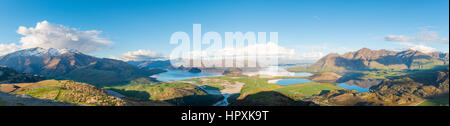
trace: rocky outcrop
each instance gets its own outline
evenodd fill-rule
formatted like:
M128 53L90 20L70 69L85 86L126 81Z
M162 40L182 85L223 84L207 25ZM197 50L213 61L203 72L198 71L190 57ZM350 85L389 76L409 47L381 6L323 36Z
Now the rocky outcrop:
M449 92L449 73L447 69L447 72L440 72L438 73L437 84L438 82L438 87L442 92L447 93Z
M357 91L353 90L334 90L330 91L322 91L319 95L315 95L307 99L317 104L323 105L325 106L329 105L348 106L353 106L361 102L368 102L362 99L364 97L368 97L366 96L371 94L367 93L358 93Z
M190 68L188 72L193 73L200 73L203 71L201 69L194 67L192 68Z
M223 75L232 76L242 76L242 72L243 73L241 69L239 68L230 68L226 69L223 73Z

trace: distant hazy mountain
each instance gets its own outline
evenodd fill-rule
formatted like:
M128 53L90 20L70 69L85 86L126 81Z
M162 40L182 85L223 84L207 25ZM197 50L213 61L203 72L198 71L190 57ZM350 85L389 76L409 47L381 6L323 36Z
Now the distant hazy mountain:
M6 66L14 69L20 72L43 75L48 77L60 79L68 79L83 82L85 82L96 85L117 84L127 83L129 81L137 78L148 77L161 71L157 70L143 70L122 61L104 58L99 58L87 55L75 50L63 49L56 49L32 48L11 53L4 56L0 57L0 65Z
M40 76L36 75L32 75L21 73L18 72L10 68L6 67L0 66L0 84L18 83L24 83L35 82L43 80L44 78Z
M436 52L428 54L413 50L408 50L397 52L398 51L378 50L372 50L367 48L363 48L355 52L351 52L341 55L333 53L326 56L322 58L308 68L309 71L313 71L317 72L322 71L339 71L356 70L379 69L429 69L439 65L443 65L448 64L449 58L449 53L444 53Z
M170 60L151 60L147 61L128 61L127 63L131 64L132 65L136 66L140 68L149 69L167 69L172 67L171 62Z

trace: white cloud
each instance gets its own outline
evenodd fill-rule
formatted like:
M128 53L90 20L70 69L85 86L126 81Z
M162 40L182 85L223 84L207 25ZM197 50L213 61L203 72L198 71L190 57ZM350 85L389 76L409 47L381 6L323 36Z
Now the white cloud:
M222 58L227 60L234 59L237 64L242 62L251 61L260 58L278 59L278 64L283 64L287 63L289 64L293 63L306 62L313 62L321 58L326 55L328 51L333 49L331 49L322 45L306 46L297 46L290 48L284 47L277 44L269 42L265 44L259 44L251 45L239 48L224 48L208 50L196 51L192 51L185 53L181 54L182 59L186 60L182 62L174 63L175 66L181 66L179 65L189 66L190 62L184 58L188 57L192 55L194 60L200 60L201 56L203 65L212 64L218 64L223 61L215 58ZM267 61L263 63L258 61L259 66L273 65L272 61ZM179 56L170 57L172 60L179 59ZM340 47L335 49L341 49ZM213 57L218 56L220 57Z
M423 45L418 44L420 45L418 45L410 43L404 43L406 42L400 44L403 45L404 45L408 47L408 49L410 49L418 51L425 53L429 53L434 52L437 50L434 48Z
M299 53L297 54L296 55L293 59L300 60L317 60L321 58L326 55L324 52L320 51L312 51L310 52Z
M449 43L449 39L447 38L441 38L439 37L437 32L434 31L424 30L423 31L418 34L418 35L413 37L400 35L387 35L385 38L386 41L403 42L417 42L434 43L444 43L448 44Z
M15 51L20 50L20 46L19 46L14 43L10 43L12 44L0 44L0 56L3 55L11 53Z
M322 43L324 44L312 45L299 45L295 46L296 52L296 57L293 59L302 60L309 60L314 61L318 60L323 57L330 53L335 53L342 54L360 49L358 48L351 48L345 47L342 45L338 45L326 43Z
M280 46L276 43L268 42L270 43L248 45L243 47L225 48L217 48L211 49L211 48L203 50L193 51L188 51L180 52L180 55L176 54L170 56L170 60L178 62L171 62L175 66L179 66L181 65L186 66L190 66L191 62L190 58L192 55L192 61L201 62L203 65L212 67L213 65L217 65L222 66L226 64L222 64L223 60L226 60L243 65L246 61L255 63L258 62L259 66L264 66L274 64L276 64L276 60L285 59L289 59L294 58L296 54L294 49L290 49ZM264 63L259 61L264 60Z
M408 42L415 41L415 38L410 37L406 36L398 35L387 35L385 38L386 41L390 41L401 42Z
M16 33L23 35L20 40L21 46L22 49L38 47L49 48L57 48L59 49L64 48L75 49L87 53L94 51L101 50L109 47L113 43L105 38L99 37L102 31L93 30L85 31L81 31L77 29L68 27L61 25L56 24L52 24L47 21L38 22L34 29L33 27L27 28L23 26L20 26Z
M195 58L196 57L204 57L213 55L217 56L221 56L225 58L232 57L236 57L236 59L243 59L249 57L261 55L263 55L266 57L270 57L289 58L295 56L295 52L294 49L288 49L284 47L278 45L278 44L269 42L271 43L261 44L256 44L247 46L240 48L224 48L212 50L194 51L188 52L187 55L191 55Z
M148 50L144 50L140 49L141 50L127 52L122 54L122 57L118 57L110 56L110 58L119 60L128 61L141 61L150 60L156 58L160 58L162 54Z

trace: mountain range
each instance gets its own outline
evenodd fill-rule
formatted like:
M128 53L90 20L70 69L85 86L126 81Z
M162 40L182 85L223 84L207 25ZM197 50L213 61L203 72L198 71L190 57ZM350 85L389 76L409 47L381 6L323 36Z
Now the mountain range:
M172 68L172 65L170 60L149 60L145 61L128 61L126 62L132 65L136 66L140 68L147 69L167 69Z
M50 78L59 79L66 79L89 83L95 85L106 85L125 84L132 80L139 78L147 78L151 80L155 79L148 77L163 71L158 69L149 70L145 70L129 64L123 61L105 58L99 58L92 56L90 56L76 50L66 49L43 48L38 47L17 51L0 57L0 66L6 66L22 73L42 75Z
M424 53L419 51L411 50L400 51L378 50L372 50L367 48L363 48L357 51L345 53L346 54L341 55L334 53L329 54L307 68L308 71L315 72L321 72L325 71L340 72L356 70L384 69L407 69L411 70L420 69L429 69L441 65L448 65L449 61L449 53L436 52L430 53ZM293 71L300 69L291 69Z

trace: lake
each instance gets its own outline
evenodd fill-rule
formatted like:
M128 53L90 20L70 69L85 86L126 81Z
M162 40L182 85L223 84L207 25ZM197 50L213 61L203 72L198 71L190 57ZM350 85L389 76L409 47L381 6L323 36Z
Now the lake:
M338 87L346 89L355 90L360 93L368 92L370 91L370 87L377 85L382 82L380 81L382 80L351 80L344 83L340 83L336 86ZM307 79L276 79L272 80L268 80L268 83L274 83L280 85L290 85L302 83L314 82L314 81ZM313 74L307 73L299 73L299 74L295 76L310 76Z
M206 77L219 76L220 74L202 73L193 73L185 71L177 70L169 70L166 72L151 76L152 77L156 78L159 81L177 81L189 79L195 78Z
M359 93L368 92L370 91L370 87L366 88L363 88L359 86L355 85L350 85L343 83L341 83L336 86L338 87L352 90L355 90Z
M354 90L358 91L359 93L368 92L370 91L370 87L375 86L381 83L382 81L383 80L371 79L365 79L361 80L350 80L343 83L340 83L337 85L338 87L347 89Z

